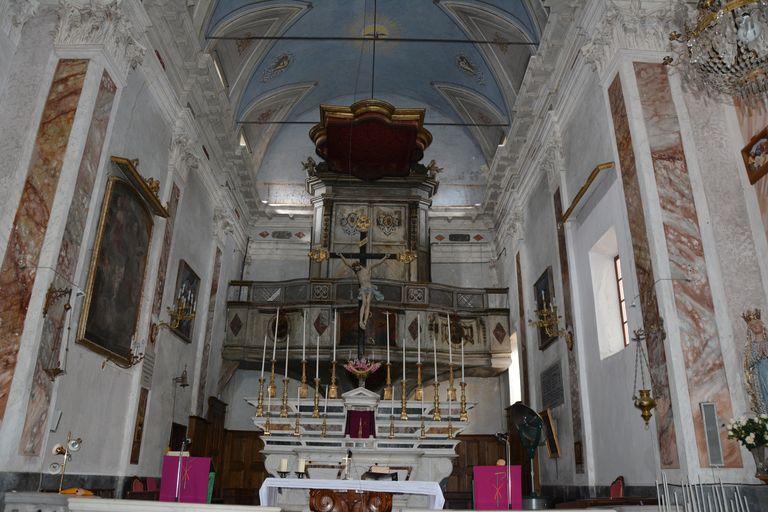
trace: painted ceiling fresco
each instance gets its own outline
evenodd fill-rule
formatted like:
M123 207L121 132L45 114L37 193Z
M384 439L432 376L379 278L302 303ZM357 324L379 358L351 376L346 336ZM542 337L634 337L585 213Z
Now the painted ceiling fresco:
M546 19L539 0L262 0L217 0L211 13L206 34L208 47L216 59L238 122L318 121L320 103L349 104L372 95L401 107L426 107L426 123L508 124L519 85ZM485 184L484 173L507 129L502 127L427 126L435 138L424 159L436 159L444 169L435 205L452 206L472 205L482 200ZM310 125L270 124L242 124L242 128L251 150L255 180L262 200L275 204L308 204L300 162L315 151L307 135ZM516 41L525 44L513 45L434 42L444 40ZM374 29L381 39L375 43L375 68L372 42L342 39L372 36ZM417 39L421 41L389 41L385 39ZM313 38L338 38L334 40L317 40ZM287 39L247 39L262 37Z

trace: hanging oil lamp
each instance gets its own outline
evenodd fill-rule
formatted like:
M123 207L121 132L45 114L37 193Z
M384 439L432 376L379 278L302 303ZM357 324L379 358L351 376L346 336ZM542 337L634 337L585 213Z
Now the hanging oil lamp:
M635 407L640 409L642 417L645 423L645 428L647 429L652 415L652 411L656 406L656 402L652 395L652 391L646 384L644 367L650 373L644 348L642 343L646 338L646 334L644 330L640 329L633 332L633 340L636 346L636 354L634 372L633 394L632 399ZM638 372L640 373L641 379L641 387L638 388Z

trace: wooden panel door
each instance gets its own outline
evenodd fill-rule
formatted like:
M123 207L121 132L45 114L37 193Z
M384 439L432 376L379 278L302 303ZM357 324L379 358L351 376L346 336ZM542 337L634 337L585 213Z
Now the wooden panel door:
M473 468L477 465L484 466L495 465L497 460L505 458L505 446L492 435L462 435L458 437L461 441L457 447L457 456L453 461L453 472L448 479L445 490L446 502L446 508L453 509L473 509Z
M267 476L261 451L263 446L259 433L252 431L232 431L226 430L224 438L223 461L221 482L224 504L232 504L255 505L259 503L258 496L258 491L263 481Z

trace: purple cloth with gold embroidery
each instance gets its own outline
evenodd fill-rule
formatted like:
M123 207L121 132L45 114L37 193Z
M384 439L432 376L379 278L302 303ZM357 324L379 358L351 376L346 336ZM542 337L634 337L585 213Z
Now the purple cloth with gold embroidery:
M375 437L375 420L373 411L356 411L352 410L347 412L347 418L345 430L345 435L349 435L352 438L361 438L366 439L369 437Z
M506 466L473 466L473 472L474 510L498 510L507 508L507 498L508 490ZM521 466L509 466L509 471L511 482L511 510L522 510Z
M179 502L194 503L207 503L208 488L211 459L207 457L191 457L183 456L181 462L179 497ZM175 498L179 459L177 456L165 455L163 461L160 495L159 501L175 502Z

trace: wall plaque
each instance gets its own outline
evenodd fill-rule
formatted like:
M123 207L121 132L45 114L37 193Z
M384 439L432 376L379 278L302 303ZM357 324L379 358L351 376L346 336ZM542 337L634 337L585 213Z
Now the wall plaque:
M564 391L561 367L559 360L541 372L540 377L540 386L542 397L542 408L551 409L563 404L564 402Z

